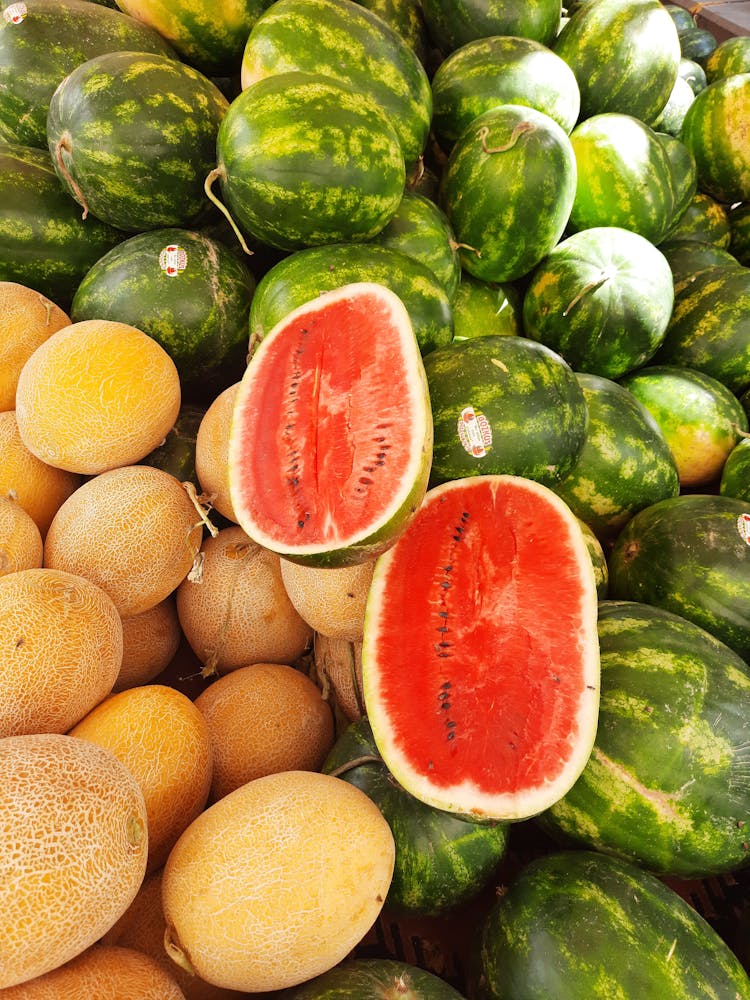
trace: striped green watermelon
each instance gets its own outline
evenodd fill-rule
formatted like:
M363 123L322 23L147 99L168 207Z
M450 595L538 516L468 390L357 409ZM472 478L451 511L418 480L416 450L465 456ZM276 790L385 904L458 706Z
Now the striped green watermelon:
M395 866L385 905L391 911L404 914L433 915L446 912L476 897L491 881L505 855L508 839L508 825L504 823L475 822L428 805L415 798L393 779L379 755L368 719L364 718L349 725L336 742L322 768L325 773L333 773L364 791L378 806L388 822L396 845Z
M689 83L695 95L707 85L705 72L702 66L693 60L685 57L681 57L678 67L678 74Z
M575 11L552 44L553 51L569 64L578 81L581 94L581 120L607 112L617 112L631 115L651 126L667 102L675 82L681 53L678 33L673 20L658 0L592 0Z
M185 398L210 402L219 392L242 377L246 362L250 303L256 282L248 267L223 244L200 233L184 229L170 228L146 231L126 239L98 260L84 277L73 298L70 316L75 322L92 319L109 319L134 325L157 341L175 362Z
M736 869L750 862L745 829L750 821L750 787L745 780L750 744L750 667L726 645L692 622L651 605L624 601L606 601L599 604L598 629L601 660L601 695L597 736L590 759L573 788L538 819L545 829L576 843L625 858L657 874L700 879Z
M620 227L595 227L575 233L558 243L533 271L526 286L523 301L523 325L526 336L545 344L562 355L575 370L614 379L644 364L655 352L663 340L673 307L674 295L672 272L664 255L645 237Z
M694 13L686 8L674 3L665 3L664 7L673 19L679 35L686 31L692 30L696 25Z
M210 75L221 74L235 75L239 73L243 48L254 22L271 0L221 0L220 4L212 0L117 0L118 7L135 18L151 26L168 41L187 63Z
M728 212L725 207L709 195L701 191L696 191L690 203L666 235L665 241L693 240L710 243L724 249L729 249L731 234Z
M737 394L750 385L750 269L730 264L702 269L676 294L673 312L663 342L652 359L655 364L670 364L693 368L710 375Z
M398 208L405 187L406 171L398 135L386 114L365 96L345 84L317 73L289 72L259 80L235 98L221 124L217 140L217 170L223 200L241 230L255 240L283 250L330 243L367 240L382 230Z
M428 44L426 28L419 0L359 0L362 6L379 16L397 32L415 53L424 65L428 59Z
M698 62L699 64L704 65L707 59L717 47L718 41L714 33L707 27L700 27L696 24L690 29L679 32L680 48L682 56Z
M594 570L597 595L600 600L606 599L608 591L608 568L604 551L601 543L589 525L579 518L579 523L592 563Z
M722 471L719 488L720 494L738 499L750 504L750 440L743 438L734 448L728 456Z
M385 227L373 240L375 244L395 249L426 264L434 273L452 303L461 278L461 266L452 226L441 208L434 202L422 195L406 189L396 212Z
M570 67L545 45L530 38L504 35L494 35L469 42L454 51L439 64L432 78L433 112L432 128L439 142L448 150L476 116L501 103L530 106L550 116L569 134L579 117L580 95L578 84Z
M293 561L322 566L350 565L372 559L392 544L415 513L427 488L432 445L432 423L424 369L408 313L398 296L383 285L359 281L322 294L289 313L259 342L236 392L229 439L229 485L232 506L241 527L256 543Z
M677 137L680 136L685 114L695 98L695 94L689 82L679 75L675 79L673 87L666 104L653 123L653 128L657 131Z
M475 39L498 35L529 38L550 46L558 31L562 9L560 0L536 0L532 3L519 3L514 0L496 0L491 4L480 0L422 0L422 7L429 35L434 45L441 53L446 54Z
M676 223L688 208L697 191L697 173L695 161L690 151L680 138L663 132L654 132L668 155L671 170L673 194L672 226Z
M453 329L451 306L446 292L435 274L426 264L395 249L371 244L342 244L307 248L288 255L269 269L259 282L251 302L250 315L250 338L252 343L265 337L274 325L295 308L319 294L353 282L374 281L391 289L403 302L407 309L422 355L451 343Z
M433 415L434 435L431 481L435 483L479 475L508 474L529 478L547 485L560 482L574 466L583 448L587 433L588 417L584 394L574 373L560 355L544 345L520 336L488 335L455 342L424 357Z
M746 1000L750 995L750 979L734 953L705 919L671 887L632 863L589 850L553 852L527 863L502 894L482 923L475 996L490 1000L675 1000Z
M656 245L663 239L674 221L675 209L675 192L672 166L668 150L655 132L639 119L628 113L600 113L581 121L571 132L570 139L576 160L578 180L570 215L570 229L579 230L601 226L616 226L634 231Z
M243 90L269 76L296 71L319 74L336 80L367 96L386 114L397 132L406 164L414 164L423 152L429 131L432 111L432 96L427 73L414 52L396 31L384 22L382 18L352 0L276 0L256 21L248 37L242 59L241 79Z
M659 244L659 248L667 260L672 271L676 297L691 284L698 273L711 268L728 266L733 267L739 266L736 258L728 251L714 244L692 239L681 239L679 240L666 240Z
M94 216L128 232L191 224L210 208L203 189L204 178L214 162L218 127L229 105L227 99L211 81L190 66L164 55L124 51L97 56L80 65L62 81L51 99L48 120L48 146L56 170L67 190Z
M38 290L64 308L68 306L78 285L91 266L106 252L125 238L126 234L92 217L82 220L80 206L68 195L57 176L46 150L0 142L0 280L16 282Z
M745 266L750 266L750 204L739 204L730 208L728 214L730 226L730 240L729 249L739 262Z
M577 377L584 396L588 415L588 433L576 463L553 487L578 517L587 524L601 541L608 544L636 512L662 499L676 496L679 490L678 471L672 454L661 430L644 405L622 386L611 380L592 374L578 373Z
M698 624L746 659L750 656L750 509L747 502L722 495L684 494L660 501L634 515L619 535L609 556L610 594L612 598L653 604Z
M729 454L737 443L741 434L748 432L748 419L737 397L724 385L705 373L684 367L664 365L648 365L623 377L620 381L649 411L659 426L675 459L682 488L706 486L717 481Z
M85 0L27 0L17 18L6 16L0 19L0 137L2 141L47 149L46 123L50 99L58 84L75 68L92 57L112 51L135 50L175 55L168 43L154 29L119 11L91 4Z
M499 282L516 280L529 272L558 242L567 224L576 190L576 166L574 152L567 134L552 118L536 109L513 104L501 104L475 117L454 144L442 174L439 201L450 221L460 245L462 266L469 273L484 280Z
M750 199L750 145L747 141L747 122L750 115L750 71L718 79L698 94L685 116L681 137L695 158L700 189L727 205Z
M566 793L583 769L594 741L598 708L598 642L596 634L596 585L591 561L577 518L548 487L520 477L483 475L450 481L429 491L417 513L393 545L376 561L365 613L362 660L365 705L377 747L390 773L406 790L426 804L467 817L506 820L522 819L540 812Z
M196 444L199 428L208 407L188 402L183 402L175 422L162 443L139 462L162 470L177 478L181 483L190 482L197 487L198 481L196 477L195 462Z
M500 335L522 335L522 299L520 291L511 283L496 284L485 282L472 276L466 272L462 272L461 280L452 302L454 330L454 342L491 334Z
M741 73L750 73L750 38L746 35L735 35L723 39L705 59L704 66L707 82L711 83L718 79Z
M295 987L291 987L277 993L277 1000L374 1000L397 997L401 1000L463 1000L462 994L441 977L419 966L394 958L381 958L350 957L328 971Z

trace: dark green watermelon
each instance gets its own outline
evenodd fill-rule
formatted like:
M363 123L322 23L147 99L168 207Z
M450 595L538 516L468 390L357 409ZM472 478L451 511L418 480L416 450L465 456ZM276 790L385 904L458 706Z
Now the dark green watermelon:
M676 294L691 284L698 273L707 269L719 266L738 266L738 261L729 251L714 244L699 240L687 239L673 240L669 239L659 244L659 248L667 260L672 271Z
M636 513L619 534L609 556L610 594L612 598L652 604L679 615L701 626L746 659L750 656L750 509L747 502L722 495L685 494L662 500Z
M393 958L375 958L353 957L343 961L330 970L298 986L288 988L275 994L277 1000L463 1000L462 994L441 977L413 964Z
M689 206L697 191L697 170L695 161L691 152L678 136L673 135L660 131L654 132L667 153L670 165L673 197L672 226L676 223Z
M547 45L551 44L557 33L562 12L561 0L536 0L532 3L519 3L515 0L497 0L490 4L482 0L422 0L422 7L429 35L435 47L444 55L475 39L498 35L522 37L529 38Z
M728 212L722 204L703 192L697 190L689 204L666 235L664 242L691 240L713 244L723 249L729 249L731 234Z
M750 204L739 204L730 208L728 214L731 235L729 249L739 262L745 266L750 265Z
M199 428L207 407L189 403L183 403L180 408L177 419L162 443L138 463L161 469L178 479L181 483L190 482L197 486L197 481L195 466L196 442Z
M423 64L427 63L428 53L428 44L426 27L421 7L419 0L359 0L362 6L381 17L388 24L401 35L404 40L413 50Z
M685 878L702 878L736 869L750 862L745 828L750 820L750 787L744 779L750 755L750 668L735 652L694 623L651 605L624 601L604 601L599 605L598 628L601 659L601 695L597 736L589 761L572 789L538 819L546 830L573 842L631 860L651 872Z
M464 271L452 302L454 327L454 341L463 340L490 334L501 335L522 335L522 297L520 291L511 283L489 283L476 278Z
M736 73L746 73L750 71L750 38L746 35L736 35L723 39L709 55L704 59L704 68L708 84Z
M678 67L678 74L689 83L695 95L707 85L707 81L705 72L702 66L693 60L685 57L681 57Z
M722 471L719 490L722 495L736 498L750 504L750 440L746 438L739 442L729 454Z

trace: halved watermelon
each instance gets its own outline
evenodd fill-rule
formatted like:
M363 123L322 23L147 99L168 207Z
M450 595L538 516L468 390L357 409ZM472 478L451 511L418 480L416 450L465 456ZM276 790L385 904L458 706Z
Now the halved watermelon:
M409 315L401 299L387 287L370 282L355 282L325 293L287 314L258 345L239 386L230 430L229 483L233 506L241 527L259 544L291 560L321 566L346 566L375 557L390 546L419 506L426 491L432 452L432 420L425 372Z
M599 658L596 586L592 564L578 521L564 502L542 483L515 476L488 475L452 480L428 491L419 511L392 547L377 560L366 607L362 660L365 705L378 749L393 776L415 797L435 807L476 818L516 820L532 816L558 800L570 788L588 760L595 739L599 700Z

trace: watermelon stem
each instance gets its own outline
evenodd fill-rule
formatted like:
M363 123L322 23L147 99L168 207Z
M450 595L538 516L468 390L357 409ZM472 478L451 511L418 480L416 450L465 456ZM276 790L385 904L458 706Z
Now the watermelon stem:
M365 754L344 763L335 769L329 772L332 776L336 777L354 768L367 763L372 763L383 764L383 760L380 756L372 754Z
M214 194L212 188L214 182L217 178L226 176L223 167L216 167L209 172L204 183L204 190L208 198L222 213L228 221L238 240L244 252L248 255L253 255L253 251L249 249L243 235L231 215L228 209Z
M81 217L84 221L89 213L89 208L84 195L78 184L67 168L62 156L63 151L71 154L72 150L69 133L64 132L57 141L54 148L55 160L61 174L72 190L76 199L84 209Z
M737 435L741 438L745 439L750 438L750 433L744 430L736 423L732 421L731 426Z
M494 147L487 146L486 141L490 131L488 126L482 126L477 133L477 137L481 140L482 150L485 154L492 154L506 151L512 148L516 143L521 135L534 130L534 126L531 122L521 121L513 129L507 143Z
M463 249L475 253L477 257L481 257L481 251L471 245L460 242L455 241L451 239L449 243L451 250L456 250Z
M567 316L579 301L589 293L600 287L614 275L614 269L605 267L600 271L598 276L587 284L579 291L565 308L562 313L563 317Z

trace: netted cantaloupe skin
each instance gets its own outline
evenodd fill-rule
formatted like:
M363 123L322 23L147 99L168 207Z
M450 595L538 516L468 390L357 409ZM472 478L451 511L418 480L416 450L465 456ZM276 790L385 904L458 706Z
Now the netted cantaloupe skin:
M395 851L392 833L380 810L363 792L338 778L310 771L287 771L252 780L208 808L187 828L171 853L163 873L163 905L168 928L164 943L174 960L192 966L202 978L218 985L256 993L299 984L339 963L364 936L380 914L392 877Z
M43 541L38 528L32 517L16 502L6 497L0 496L0 576L20 570L41 567L43 558Z
M136 780L108 750L64 734L31 734L0 739L0 873L0 990L23 983L63 965L95 943L125 911L137 893L145 872L148 844L145 802Z
M123 656L121 668L112 690L116 692L153 681L169 664L177 652L182 634L177 615L174 597L170 594L167 598L140 614L123 618Z
M229 439L231 420L239 384L235 383L224 390L215 398L206 411L199 426L196 438L195 464L196 474L202 490L211 506L225 518L234 523L238 522L229 491Z
M375 559L349 566L325 568L298 563L281 558L281 573L285 588L292 603L304 620L318 633L334 638L356 641L362 640L365 606L374 567Z
M17 382L23 366L35 349L59 329L70 324L70 317L53 301L38 291L20 283L0 280L0 411L14 410Z

